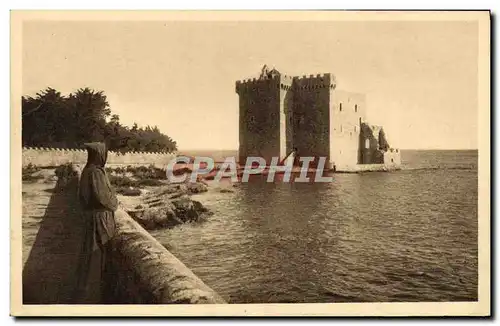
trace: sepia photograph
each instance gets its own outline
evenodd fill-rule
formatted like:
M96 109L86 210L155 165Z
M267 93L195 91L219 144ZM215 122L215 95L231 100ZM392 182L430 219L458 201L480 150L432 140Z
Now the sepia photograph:
M11 12L11 316L490 316L490 11L18 11Z

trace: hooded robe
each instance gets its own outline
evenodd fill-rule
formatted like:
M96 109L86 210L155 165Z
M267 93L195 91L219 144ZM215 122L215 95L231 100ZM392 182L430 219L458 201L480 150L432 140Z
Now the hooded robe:
M88 161L82 172L79 187L79 197L81 206L83 210L84 226L84 236L77 274L77 282L74 303L91 304L107 303L112 290L111 281L113 277L110 268L109 259L110 249L110 239L114 236L116 229L114 214L118 206L118 201L107 176L104 168L107 158L107 150L104 143L89 143L85 145L88 151Z

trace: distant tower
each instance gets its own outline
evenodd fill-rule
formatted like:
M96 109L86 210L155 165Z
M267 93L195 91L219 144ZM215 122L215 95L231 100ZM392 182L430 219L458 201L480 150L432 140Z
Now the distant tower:
M256 156L263 157L269 165L271 161L272 157L284 158L287 153L287 139L286 135L287 129L287 114L285 111L286 107L283 102L287 99L286 93L290 90L292 79L281 75L276 69L269 70L266 65L262 69L259 79L250 79L236 82L236 91L239 96L239 160L240 164L244 164L248 156Z

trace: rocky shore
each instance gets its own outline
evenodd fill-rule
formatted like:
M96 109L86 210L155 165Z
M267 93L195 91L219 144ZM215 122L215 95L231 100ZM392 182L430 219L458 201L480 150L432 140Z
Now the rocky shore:
M191 198L191 195L208 191L206 184L200 183L183 183L181 184L167 184L153 188L145 189L143 194L139 196L129 197L121 195L118 196L123 208L129 215L146 229L151 230L161 228L166 228L173 227L180 224L192 222L201 222L212 213L199 202Z
M208 186L204 181L170 184L160 170L152 167L126 168L107 168L109 179L117 194L121 207L144 228L150 230L173 227L179 224L202 221L212 214L204 205L190 197L194 194L200 194L208 191ZM81 170L82 166L74 166L70 164L66 164L57 167L43 168L32 166L23 169L23 216L43 216L45 210L35 213L39 201L32 202L31 198L43 198L46 203L42 206L45 208L52 195L59 191L58 187L63 186L74 174L76 169ZM39 223L39 217L35 222ZM37 229L32 230L36 233Z

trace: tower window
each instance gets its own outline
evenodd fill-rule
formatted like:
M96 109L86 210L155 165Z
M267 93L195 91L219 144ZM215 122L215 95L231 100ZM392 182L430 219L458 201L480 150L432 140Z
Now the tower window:
M355 112L358 112L358 107L356 103L355 108Z
M370 141L371 140L367 139L365 141L365 148L368 149L370 148Z
M344 131L343 130L342 125L340 125L340 132Z
M357 128L358 127L354 126L354 132L357 132Z
M342 109L342 103L340 103L339 106L339 110L341 113Z

